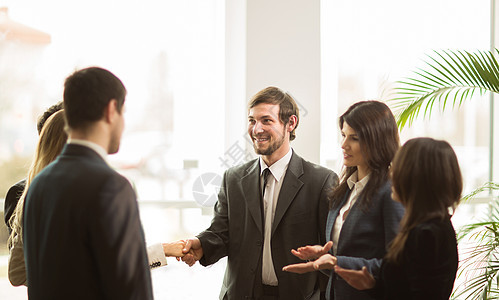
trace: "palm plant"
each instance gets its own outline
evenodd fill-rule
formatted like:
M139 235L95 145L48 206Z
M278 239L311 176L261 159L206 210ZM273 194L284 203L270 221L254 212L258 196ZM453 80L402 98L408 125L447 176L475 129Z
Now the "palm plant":
M499 93L499 65L493 53L489 51L479 51L471 53L464 51L435 51L435 56L429 56L426 69L420 69L414 72L415 76L399 82L399 86L396 88L397 94L396 98L392 99L394 109L398 111L397 120L401 130L406 124L410 125L421 112L424 106L423 117L430 117L435 104L439 104L443 111L451 103L453 107L461 105L465 99L471 99L476 92L482 94L488 92Z
M397 117L397 122L400 129L407 125L411 125L418 116L430 117L435 107L442 111L450 107L460 107L464 101L471 99L477 93L482 95L487 92L499 93L499 64L496 59L499 52L485 51L468 52L446 50L448 51L436 51L429 58L424 69L418 69L412 77L399 82L395 90L396 96L390 101ZM499 202L495 200L490 203L491 208L488 216L483 221L464 226L457 235L461 247L467 240L472 242L472 246L468 248L466 253L467 257L462 262L457 276L464 279L464 284L456 287L452 297L470 299L499 299ZM462 199L465 201L472 198L486 190L499 190L499 185L494 183L487 183Z
M465 283L455 288L453 295L456 298L464 296L468 299L499 299L498 281L499 269L499 206L495 201L491 206L489 215L479 222L466 225L462 227L458 234L458 241L462 250L464 250L465 257L461 262L458 274L458 278L465 278ZM461 199L465 202L472 199L481 192L489 190L499 190L499 185L494 183L486 183Z

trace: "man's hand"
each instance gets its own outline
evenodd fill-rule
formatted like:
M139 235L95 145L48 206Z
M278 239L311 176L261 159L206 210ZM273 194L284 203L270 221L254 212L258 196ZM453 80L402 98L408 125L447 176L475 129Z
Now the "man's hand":
M164 254L166 256L179 257L183 257L184 255L183 250L185 246L186 241L182 240L179 240L179 241L167 243L162 243Z
M349 284L353 287L360 290L372 289L375 285L376 281L372 274L371 275L365 266L360 270L352 270L344 269L338 266L335 266L334 271L340 276Z
M193 238L185 241L185 243L184 247L182 251L183 256L182 257L178 256L177 258L180 262L180 259L190 266L194 265L195 263L203 257L203 250L199 239L197 238Z
M323 269L333 269L337 262L337 258L328 253L323 255L316 260L305 263L294 264L283 267L283 271L301 274L310 272Z
M333 241L330 241L323 246L318 245L310 246L299 247L299 248L295 250L293 249L292 248L291 253L297 257L303 260L314 260L329 252L333 245Z

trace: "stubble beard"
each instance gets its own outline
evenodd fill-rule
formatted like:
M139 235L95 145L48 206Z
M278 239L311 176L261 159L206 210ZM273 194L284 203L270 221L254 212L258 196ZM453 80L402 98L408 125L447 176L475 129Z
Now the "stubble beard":
M266 148L259 148L257 147L257 143L254 139L253 141L253 147L255 151L256 154L260 155L269 156L271 155L278 149L283 145L285 137L285 129L283 129L283 131L281 135L280 136L281 138L274 141L273 141L271 136L270 139L269 146Z

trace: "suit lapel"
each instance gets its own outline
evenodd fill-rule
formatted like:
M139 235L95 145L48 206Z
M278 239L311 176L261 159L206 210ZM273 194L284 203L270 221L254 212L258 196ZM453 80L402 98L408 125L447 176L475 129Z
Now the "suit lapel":
M261 234L263 234L262 225L263 223L261 207L260 185L259 180L260 180L259 167L259 160L257 159L254 164L249 167L246 171L247 173L241 180L242 187L244 192L244 196L246 200L247 206Z
M345 230L346 231L350 230L351 229L347 226L349 225L345 226L353 217L353 216L352 212L356 213L355 212L354 206L355 207L357 203L356 201L352 207L349 212L347 217L344 221L339 234L337 249L337 253L340 253L340 246L342 246L341 240L342 241L341 236ZM335 218L333 220L333 224L338 216L341 209L346 203L349 198L352 191L352 190L348 189L343 200L341 204L337 209ZM351 236L348 233L347 236Z
M303 182L299 179L303 173L303 163L302 159L298 156L293 152L293 153L283 180L284 180L280 190L277 204L272 227L272 236L283 217L288 208L295 198L296 195L303 185Z
M326 237L325 237L327 241L332 241L332 232L335 221L339 213L339 211L342 206L338 206L340 207L330 210L330 211L328 215L326 227Z
M327 221L326 228L326 240L331 242L332 238L332 232L334 224L338 216L341 209L345 204L347 200L350 193L350 191L348 190L340 205L335 208L330 210Z

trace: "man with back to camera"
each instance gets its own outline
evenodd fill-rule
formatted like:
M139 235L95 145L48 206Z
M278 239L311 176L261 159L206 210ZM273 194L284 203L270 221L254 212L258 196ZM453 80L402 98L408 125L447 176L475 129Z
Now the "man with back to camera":
M126 92L124 85L115 75L102 68L92 67L75 72L66 79L64 87L64 105L69 137L68 142L59 157L36 177L29 188L26 198L24 218L24 248L28 278L28 295L30 299L133 299L141 300L153 298L147 254L135 194L129 182L107 164L106 157L118 151L124 126L123 108Z
M295 130L299 122L299 112L295 101L289 94L275 87L268 87L255 95L249 103L248 118L248 132L255 151L260 157L247 163L228 169L225 173L214 211L214 217L210 227L196 237L187 241L182 260L191 266L198 260L205 266L213 264L223 257L228 256L227 267L219 299L319 299L319 272L304 275L288 274L282 271L282 267L292 262L300 261L289 251L303 245L325 244L325 227L328 210L327 194L337 184L338 178L335 172L303 160L290 148L290 141L295 138Z

